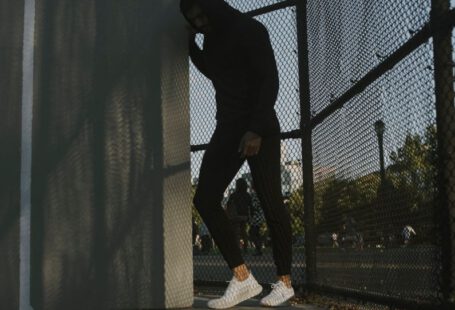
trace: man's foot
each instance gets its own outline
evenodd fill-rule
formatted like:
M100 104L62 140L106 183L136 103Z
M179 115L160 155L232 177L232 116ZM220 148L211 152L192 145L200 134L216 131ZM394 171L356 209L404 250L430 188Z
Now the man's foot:
M268 295L261 299L260 304L264 306L276 306L280 305L284 303L294 296L294 290L292 287L290 288L287 287L284 282L280 281L276 283L272 284L272 290L269 295Z
M223 309L232 307L240 303L261 293L262 291L262 287L256 280L251 273L250 273L247 279L240 281L233 277L223 296L217 299L211 300L207 304L209 308L214 309Z

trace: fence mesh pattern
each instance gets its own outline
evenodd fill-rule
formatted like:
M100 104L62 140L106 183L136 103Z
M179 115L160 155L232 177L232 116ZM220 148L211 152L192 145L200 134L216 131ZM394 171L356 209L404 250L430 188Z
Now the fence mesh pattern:
M315 189L316 226L318 241L317 259L318 267L317 283L343 288L411 298L432 298L438 296L438 239L435 224L436 184L436 117L434 96L432 43L421 46L384 75L323 122L313 132L313 164L316 172ZM426 1L402 2L386 6L381 1L367 2L354 2L344 5L337 1L329 3L312 1L308 11L309 42L317 42L309 48L311 106L313 111L320 111L399 47L429 19L430 2Z
M300 105L309 104L312 123L313 190L314 228L303 221L304 206L301 139L285 139L284 133L282 142L282 179L284 200L291 213L294 245L293 274L295 284L307 284L371 298L435 305L453 303L455 296L454 246L455 226L453 164L451 155L454 151L453 112L454 106L454 32L447 32L453 25L448 17L455 4L452 0L391 1L296 1L297 6L306 3L306 16L297 16L295 5L254 17L266 25L271 36L280 75L280 93L276 107L283 133L300 128ZM213 90L193 67L191 73L192 145L207 143L215 124L212 120L214 113ZM195 240L195 280L222 281L228 277L228 271L213 244L207 253ZM299 95L299 56L296 18L305 18L308 56L310 103L301 102ZM264 256L245 256L260 281L269 282L274 276L271 257L266 255L268 243L264 242ZM315 250L315 277L306 282L305 264L310 257L304 257L305 250L304 235L309 233ZM335 109L329 109L366 76L382 65L388 69L378 73ZM245 12L278 2L228 1L235 7ZM192 154L193 187L197 187L197 174L203 154L200 150ZM418 44L408 48L396 61L391 58L427 30L433 31ZM249 177L247 167L242 167L237 177ZM196 226L201 224L199 216L194 212ZM232 185L226 191L225 202L229 196ZM267 230L264 226L262 233L267 241ZM255 245L248 243L252 252Z
M323 109L335 98L344 92L388 55L399 47L429 19L430 1L403 1L392 5L386 1L352 1L348 3L341 1L308 1L309 50L310 54L310 77L313 85L318 84L318 88L312 88L311 95L311 103L312 111L316 113Z
M388 294L419 296L435 295L439 265L437 254L438 237L434 222L436 198L435 177L436 173L435 154L436 139L433 91L431 72L425 69L425 61L431 56L425 47L413 54L330 117L314 130L314 168L317 172L315 180L315 201L317 234L320 239L317 255L318 269L318 282L339 287L381 292ZM379 120L385 123L383 137L378 137L374 124ZM382 174L379 147L383 147L384 165ZM324 246L323 239L333 241ZM403 75L411 78L403 80Z

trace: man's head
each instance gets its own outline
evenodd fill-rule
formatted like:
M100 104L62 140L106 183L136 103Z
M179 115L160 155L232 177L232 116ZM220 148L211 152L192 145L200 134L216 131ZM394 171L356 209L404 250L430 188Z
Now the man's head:
M199 3L195 0L180 0L180 8L182 13L193 28L197 31L205 34L211 32L212 28L210 21L208 17L204 12Z

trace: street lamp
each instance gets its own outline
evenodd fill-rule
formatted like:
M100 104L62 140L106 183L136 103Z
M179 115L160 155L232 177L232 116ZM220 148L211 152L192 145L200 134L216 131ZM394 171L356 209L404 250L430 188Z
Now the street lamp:
M381 120L379 120L374 123L374 127L378 138L379 151L380 163L380 182L378 190L378 198L379 208L377 209L378 223L381 223L377 230L380 234L380 239L386 239L387 233L383 224L388 223L388 213L385 209L386 206L385 201L385 173L384 160L383 137L385 129L385 123Z
M381 184L384 185L385 179L384 155L383 137L385 129L385 125L383 121L379 120L374 123L375 130L378 138L379 149L380 163L380 170Z

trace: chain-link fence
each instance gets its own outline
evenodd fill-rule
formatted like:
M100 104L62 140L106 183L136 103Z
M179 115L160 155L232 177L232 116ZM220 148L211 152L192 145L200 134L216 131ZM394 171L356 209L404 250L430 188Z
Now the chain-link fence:
M444 0L392 1L246 1L227 2L244 12L249 11L269 29L280 75L280 92L276 107L282 130L282 192L292 220L293 238L293 280L294 284L395 304L429 307L453 305L455 297L455 211L453 194L455 189L454 136L454 31L454 1ZM197 187L197 176L204 149L214 128L214 97L212 88L193 67L191 73L192 168L193 185ZM196 239L194 267L196 281L225 281L229 276L229 271L213 243L207 251ZM245 240L248 250L246 260L261 282L273 282L275 276L266 226L261 231L264 240L262 256L253 256L255 245ZM250 178L248 168L243 166L237 177ZM225 192L225 205L234 184ZM198 214L194 212L196 226L201 224Z

